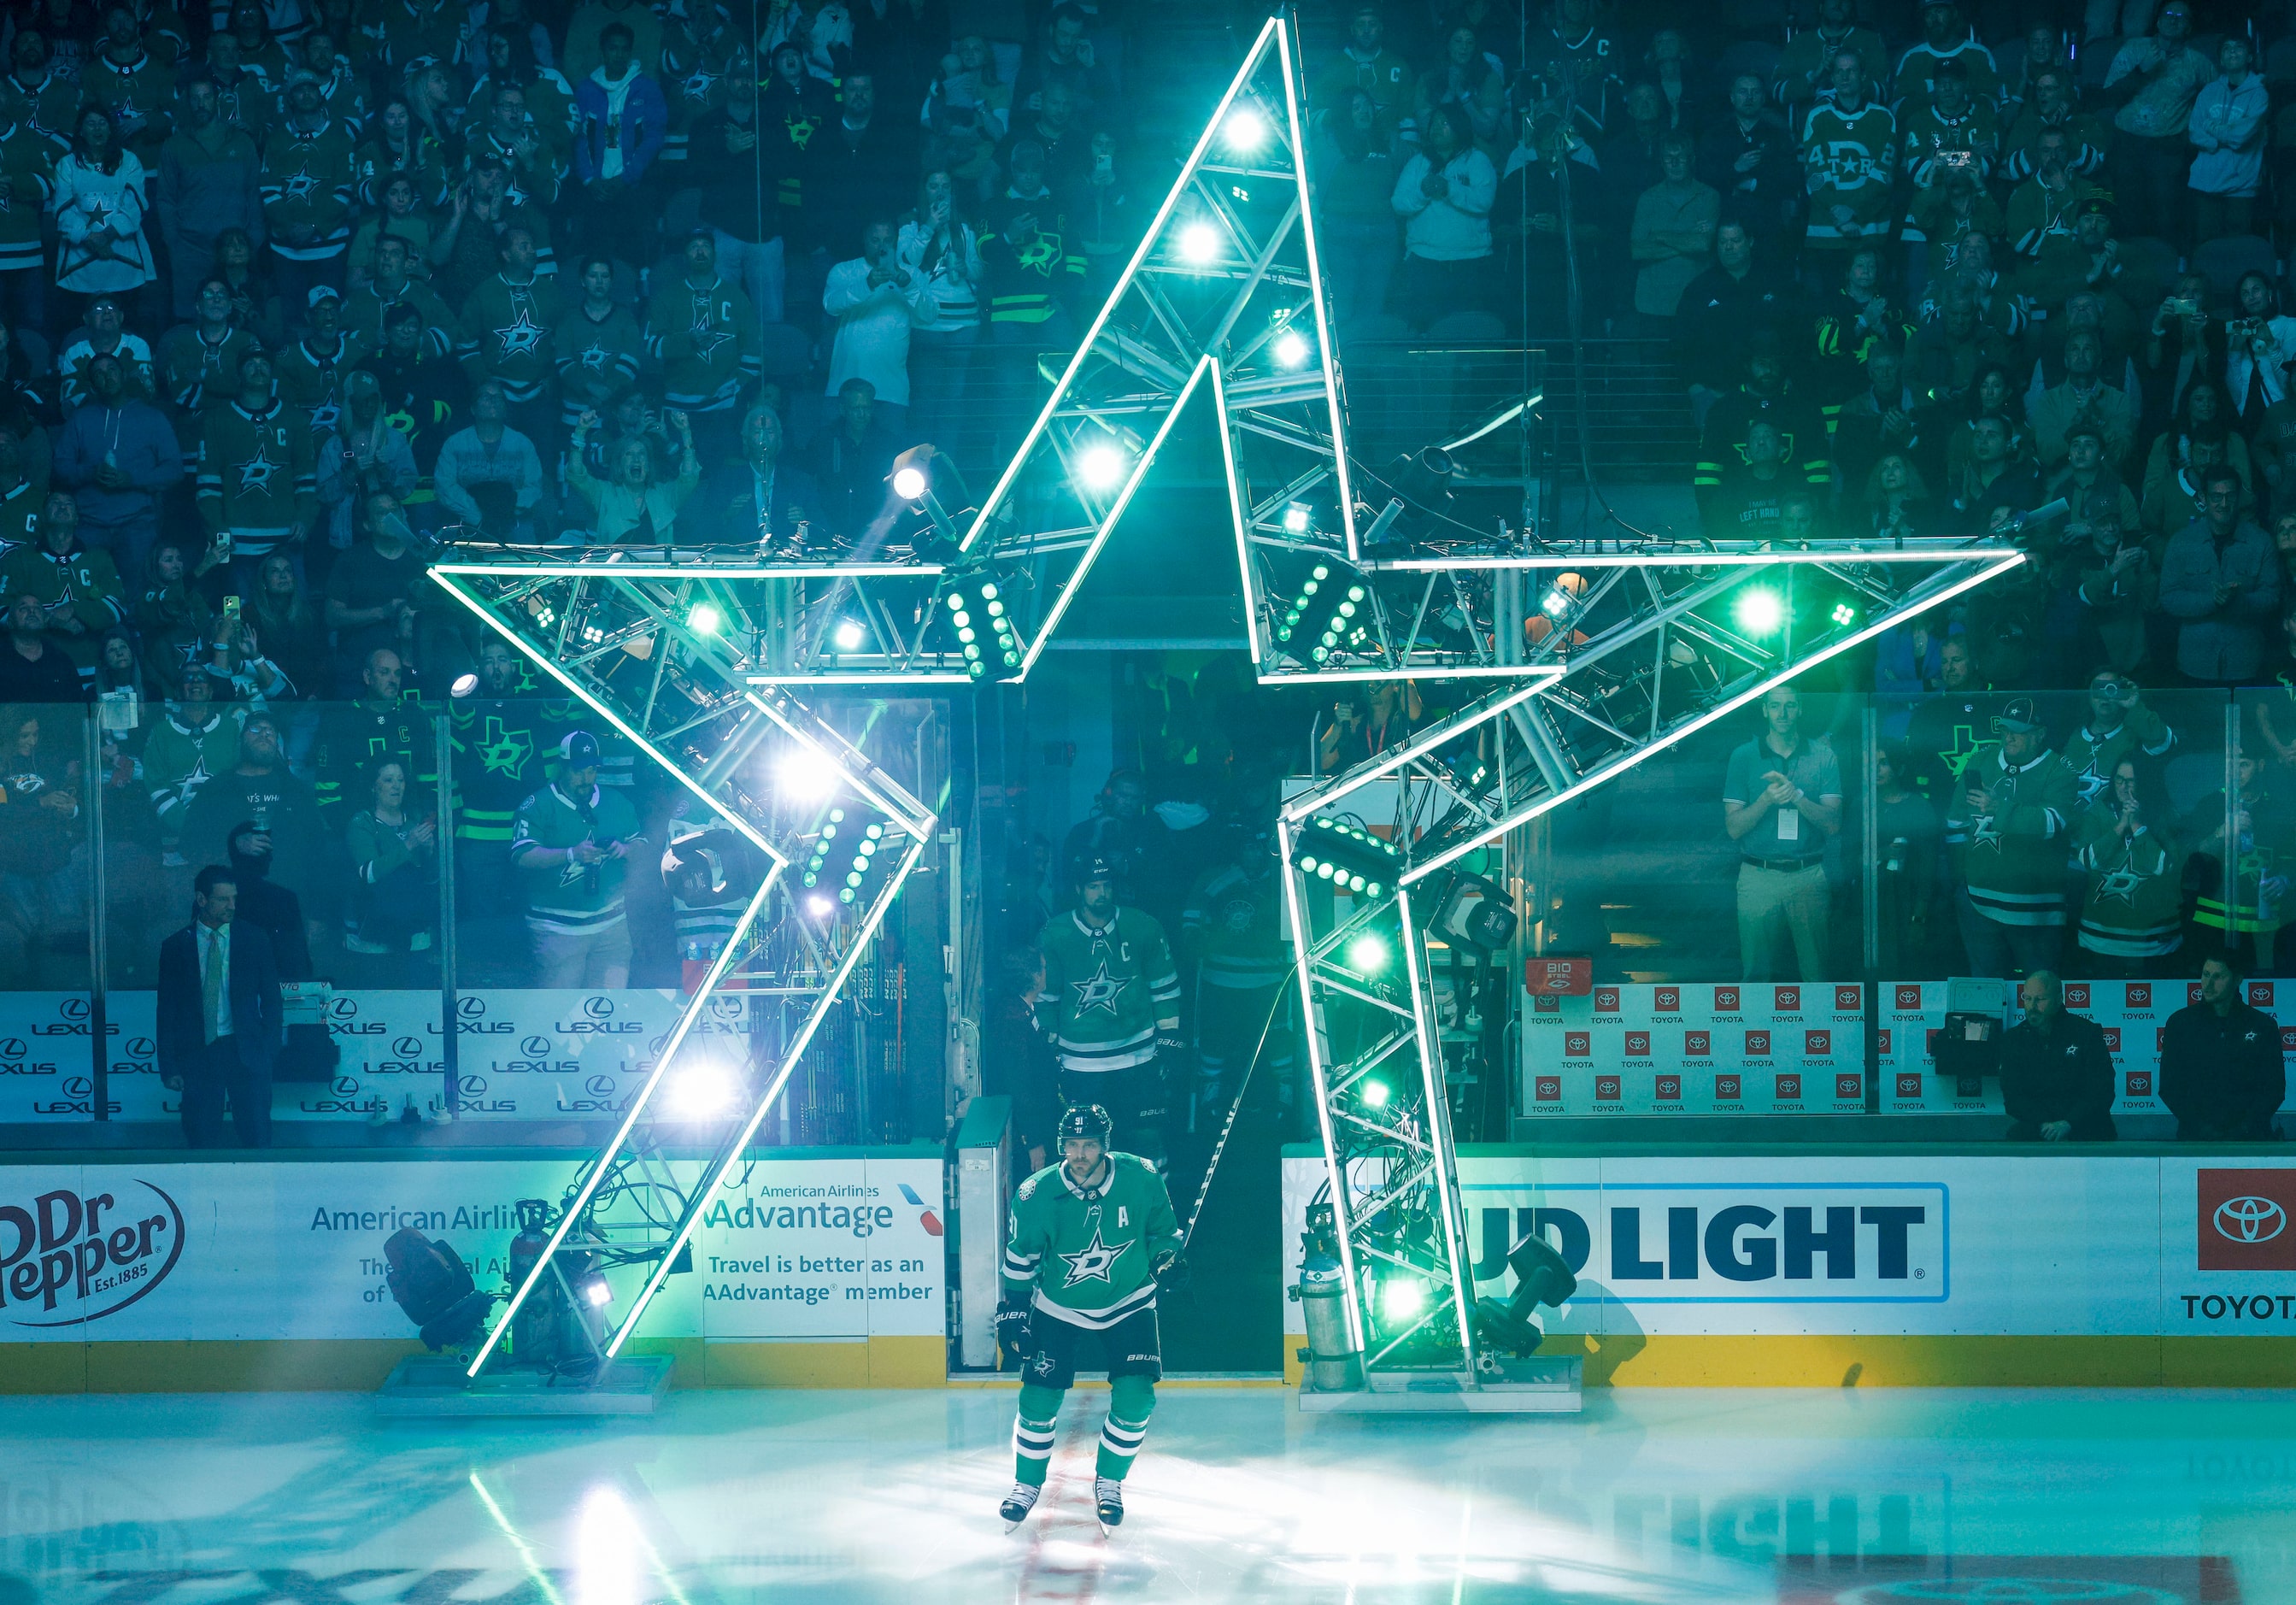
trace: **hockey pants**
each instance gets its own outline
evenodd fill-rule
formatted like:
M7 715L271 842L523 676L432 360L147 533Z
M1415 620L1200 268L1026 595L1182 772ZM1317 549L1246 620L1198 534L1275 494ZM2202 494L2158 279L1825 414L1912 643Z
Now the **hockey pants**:
M1100 1436L1095 1475L1120 1482L1126 1477L1142 1444L1155 1403L1154 1383L1145 1376L1128 1375L1111 1380L1110 1408ZM1014 1435L1017 1481L1041 1488L1046 1481L1058 1415L1066 1390L1026 1383L1021 1390Z

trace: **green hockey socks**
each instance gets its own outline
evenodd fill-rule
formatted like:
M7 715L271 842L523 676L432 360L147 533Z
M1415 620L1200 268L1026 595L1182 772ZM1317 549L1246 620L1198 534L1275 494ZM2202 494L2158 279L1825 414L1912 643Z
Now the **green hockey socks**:
M1100 1434L1096 1476L1121 1482L1144 1442L1155 1402L1154 1384L1144 1377L1128 1376L1116 1379L1111 1386L1111 1405ZM1040 1488L1046 1483L1064 1390L1026 1384L1021 1387L1013 1433L1016 1481Z
M1054 1443L1056 1420L1064 1390L1024 1384L1021 1388L1013 1434L1016 1481L1040 1488L1046 1483L1050 1455Z
M1126 1376L1111 1381L1110 1408L1100 1436L1096 1476L1120 1482L1126 1477L1142 1444L1155 1403L1154 1384L1144 1376Z

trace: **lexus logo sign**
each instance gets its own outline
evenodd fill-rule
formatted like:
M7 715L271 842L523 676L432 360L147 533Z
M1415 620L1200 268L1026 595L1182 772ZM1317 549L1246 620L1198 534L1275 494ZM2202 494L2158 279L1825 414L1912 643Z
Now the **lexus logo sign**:
M2264 1243L2280 1236L2287 1225L2287 1214L2281 1206L2271 1199L2252 1195L2245 1195L2221 1202L2214 1212L2215 1230L2228 1240L2246 1244Z

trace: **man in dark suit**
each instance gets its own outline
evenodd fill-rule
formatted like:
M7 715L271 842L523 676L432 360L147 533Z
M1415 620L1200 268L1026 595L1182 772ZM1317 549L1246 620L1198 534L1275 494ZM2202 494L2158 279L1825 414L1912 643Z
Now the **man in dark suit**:
M188 1143L194 1148L221 1147L226 1095L242 1147L269 1147L272 1071L282 1037L281 985L269 937L259 926L234 921L238 890L234 870L213 865L200 869L194 882L194 921L163 942L160 957L157 1004L158 1066L165 1084L182 1092L182 1116Z
M777 413L758 406L749 412L742 427L743 456L711 468L681 513L681 529L689 523L705 539L730 547L759 545L768 532L775 543L792 539L801 521L818 523L821 533L827 534L826 508L814 477L783 457L783 427ZM767 505L761 517L759 504L761 498Z
M2036 968L2023 981L2020 996L2027 1017L2004 1034L2000 1056L2000 1076L2005 1109L2011 1122L2006 1139L2013 1141L2112 1141L2118 1134L2110 1111L2115 1088L2112 1059L2102 1029L2091 1019L2065 1011L2061 979L2052 971Z

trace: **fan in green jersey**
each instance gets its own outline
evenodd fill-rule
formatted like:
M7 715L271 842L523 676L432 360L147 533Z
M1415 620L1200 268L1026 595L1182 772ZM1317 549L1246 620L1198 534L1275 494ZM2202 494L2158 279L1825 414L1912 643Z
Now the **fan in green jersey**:
M1110 1408L1099 1438L1095 1499L1101 1523L1111 1529L1123 1520L1121 1485L1144 1438L1161 1367L1155 1305L1159 1282L1177 1280L1184 1240L1163 1181L1144 1158L1108 1149L1111 1117L1096 1105L1071 1105L1057 1128L1063 1161L1028 1178L1015 1194L1002 1272L1004 1296L995 1324L1006 1356L1023 1359L1022 1385L1014 1431L1016 1482L1000 1509L1009 1524L1026 1520L1046 1481L1062 1397L1074 1380L1080 1347L1095 1343L1111 1385Z

